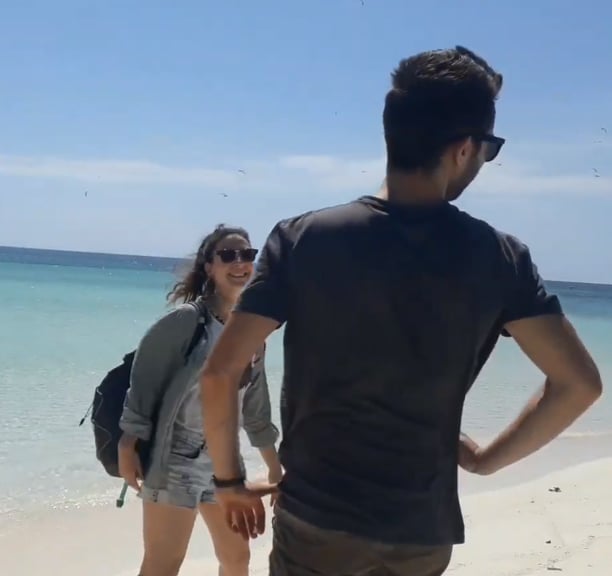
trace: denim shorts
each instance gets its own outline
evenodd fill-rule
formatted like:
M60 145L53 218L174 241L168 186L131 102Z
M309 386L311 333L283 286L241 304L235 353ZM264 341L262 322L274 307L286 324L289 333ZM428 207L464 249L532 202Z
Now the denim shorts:
M168 467L165 472L167 479L166 487L162 489L152 488L147 485L146 477L141 489L140 496L143 500L196 510L201 503L215 503L214 487L212 480L213 472L212 463L200 439L174 434L168 458Z

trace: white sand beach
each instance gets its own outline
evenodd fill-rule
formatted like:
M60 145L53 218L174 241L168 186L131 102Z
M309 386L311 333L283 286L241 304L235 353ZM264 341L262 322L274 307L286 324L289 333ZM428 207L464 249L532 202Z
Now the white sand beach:
M467 530L467 544L456 547L449 574L456 576L538 576L558 572L571 576L610 576L612 568L612 457L578 465L517 486L466 496L462 498ZM9 576L32 576L42 574L70 576L136 576L141 550L138 500L133 497L122 511L109 506L77 510L58 510L5 528L0 536L0 574ZM200 576L216 573L216 566L204 528L198 525L181 576ZM251 574L267 575L267 557L270 541L269 528L265 535L253 543Z

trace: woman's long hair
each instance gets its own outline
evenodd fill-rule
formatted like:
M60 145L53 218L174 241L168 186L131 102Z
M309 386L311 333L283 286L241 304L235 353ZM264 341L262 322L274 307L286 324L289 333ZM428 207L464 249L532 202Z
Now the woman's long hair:
M223 224L218 224L214 230L203 239L195 255L192 259L187 270L182 279L175 283L172 289L167 295L168 304L175 304L179 302L192 302L201 297L208 298L214 293L215 289L213 281L206 273L205 264L212 262L216 248L220 241L228 236L235 235L242 237L250 244L250 239L246 230L239 227L229 227Z

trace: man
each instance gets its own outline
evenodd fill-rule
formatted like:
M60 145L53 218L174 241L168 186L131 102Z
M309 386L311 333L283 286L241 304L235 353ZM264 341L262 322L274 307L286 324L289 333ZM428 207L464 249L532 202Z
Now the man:
M441 575L449 563L453 544L464 542L464 530L457 491L457 465L477 474L490 474L535 452L561 433L599 397L602 386L597 368L562 311L558 299L547 292L525 245L450 205L474 179L485 162L495 159L505 140L494 135L495 103L503 79L482 59L463 47L418 54L401 62L392 77L392 87L386 97L383 119L387 150L387 175L380 194L282 221L272 231L263 250L254 279L245 290L202 374L202 398L208 447L213 461L218 497L235 529L247 537L262 533L264 509L260 498L270 487L245 488L240 472L237 447L237 383L251 356L271 332L285 323L285 371L281 402L283 437L280 454L285 472L275 513L270 573L276 576L360 574ZM501 335L510 335L547 378L543 387L512 424L489 445L481 448L459 432L464 398Z

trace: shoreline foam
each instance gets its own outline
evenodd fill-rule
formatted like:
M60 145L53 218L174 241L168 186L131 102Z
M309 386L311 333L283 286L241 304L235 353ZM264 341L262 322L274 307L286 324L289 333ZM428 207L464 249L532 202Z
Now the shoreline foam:
M489 477L475 477L459 471L460 493L466 495L508 487L536 479L553 472L582 463L612 456L612 434L603 432L575 433L563 435L533 456L499 473ZM31 485L27 482L21 484L26 499L21 495L17 498L5 490L0 496L0 536L7 523L21 522L47 514L52 514L62 510L79 510L95 508L114 508L114 503L121 488L121 481L105 476L98 463L92 463L93 470L87 470L87 474L80 478L83 489L73 490L59 489L47 495L37 492L38 484ZM264 478L265 471L258 455L253 450L253 454L247 454L246 460L250 478ZM475 440L485 444L483 436L473 435ZM92 477L97 479L96 484L91 486ZM128 502L134 499L130 494ZM72 484L78 479L72 478Z

